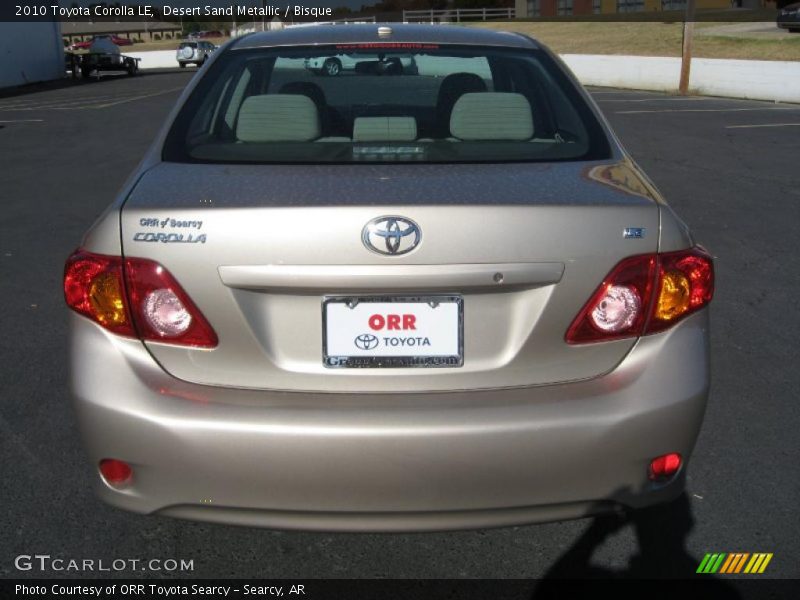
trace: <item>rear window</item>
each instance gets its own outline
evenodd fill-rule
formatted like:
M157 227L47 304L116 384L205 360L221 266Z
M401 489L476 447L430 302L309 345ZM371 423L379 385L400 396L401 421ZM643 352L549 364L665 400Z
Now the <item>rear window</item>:
M395 44L354 44L350 45L232 50L225 52L206 73L179 114L167 138L163 160L177 162L254 163L490 162L588 160L607 158L610 152L607 137L576 88L547 53L538 50Z

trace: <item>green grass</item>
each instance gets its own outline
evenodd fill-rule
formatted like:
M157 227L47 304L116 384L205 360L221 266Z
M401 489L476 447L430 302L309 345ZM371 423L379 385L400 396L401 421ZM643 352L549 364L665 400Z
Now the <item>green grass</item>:
M513 22L472 23L468 26L520 32L531 35L559 53L636 55L645 56L681 56L683 25L679 23L629 22ZM765 60L800 61L800 34L780 34L763 38L750 37L745 34L725 36L704 34L704 29L718 27L725 23L696 23L692 54L696 57Z
M540 40L558 53L593 54L624 54L646 56L681 56L683 25L677 22L545 22L511 21L503 22L469 23L468 26L515 31L528 34ZM704 29L717 28L726 23L712 22L696 23L693 50L694 57L766 60L800 61L800 34L781 33L776 30L775 34L756 36L744 34L718 35L705 34ZM123 53L133 52L177 49L181 40L166 40L138 44L122 48ZM223 44L228 38L208 40L217 45Z

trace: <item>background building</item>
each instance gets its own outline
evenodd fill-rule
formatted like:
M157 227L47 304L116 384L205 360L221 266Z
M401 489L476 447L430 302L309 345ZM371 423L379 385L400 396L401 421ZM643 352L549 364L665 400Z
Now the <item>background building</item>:
M143 21L135 22L127 21L97 20L92 22L62 22L62 35L69 44L78 41L90 40L97 35L113 35L134 40L140 40L145 42L163 39L181 39L182 24L154 21Z
M59 22L0 22L0 88L15 86L61 78L65 73L64 49Z
M685 10L686 0L515 0L515 12L517 18L566 16L573 15L608 14L630 12L649 12ZM734 6L746 8L757 8L763 5L763 0L727 0L697 0L696 4L697 10L710 9L728 9Z

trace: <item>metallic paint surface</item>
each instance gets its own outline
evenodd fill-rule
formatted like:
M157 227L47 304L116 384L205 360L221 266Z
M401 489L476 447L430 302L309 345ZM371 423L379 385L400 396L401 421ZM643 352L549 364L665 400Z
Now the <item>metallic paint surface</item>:
M161 151L167 131L206 67L190 83L139 167L84 239L83 246L91 252L152 258L167 266L217 330L221 344L214 350L195 350L116 336L70 312L72 392L90 463L109 457L130 461L135 473L132 485L117 491L96 478L98 495L112 505L137 512L266 527L336 530L419 530L495 526L577 517L621 507L640 507L674 498L683 489L684 471L669 485L647 481L647 464L660 453L679 452L688 460L701 424L708 391L708 310L702 310L657 336L572 347L562 341L567 326L606 273L625 255L690 248L692 235L626 153L590 96L569 76L594 111L613 147L610 160L593 163L442 165L212 166L161 163ZM465 300L465 365L460 369L330 372L321 365L320 299L330 293L378 293L404 284L387 284L400 270L421 294L432 291L462 294ZM367 251L359 239L362 225L380 214L399 214L417 221L425 241L409 255L386 258ZM133 243L142 218L202 220L206 244ZM447 35L448 42L534 47L526 37L463 28L397 27L397 40ZM353 36L355 27L250 36L230 42L210 58L211 63L226 51L274 43L307 44L306 36ZM624 227L645 227L645 239L623 240ZM499 287L490 279L500 267L510 274Z
M488 526L582 516L615 505L638 507L672 498L682 490L682 479L665 486L647 481L647 467L652 457L672 451L689 458L702 420L708 389L707 313L704 309L665 333L644 337L613 373L584 382L503 390L405 394L350 394L279 392L229 389L185 383L165 374L139 341L111 335L81 316L71 314L73 395L91 464L109 456L124 459L135 468L132 486L118 491L96 480L101 499L127 510L281 528L381 530Z

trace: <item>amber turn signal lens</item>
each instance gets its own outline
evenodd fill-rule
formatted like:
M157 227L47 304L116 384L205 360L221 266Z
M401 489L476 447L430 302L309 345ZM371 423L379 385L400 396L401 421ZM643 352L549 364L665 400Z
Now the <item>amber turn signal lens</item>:
M125 324L127 319L124 300L118 275L108 272L103 272L91 281L89 292L89 298L91 306L94 311L96 319L104 326L119 325Z
M682 315L690 308L691 286L688 277L682 273L677 271L670 271L663 274L654 314L655 318L665 321L670 321Z

